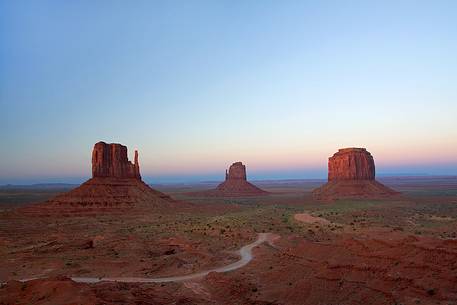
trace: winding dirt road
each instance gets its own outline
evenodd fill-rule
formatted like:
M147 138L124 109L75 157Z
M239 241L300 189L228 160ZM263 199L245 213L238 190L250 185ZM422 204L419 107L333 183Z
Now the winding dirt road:
M100 278L92 277L70 277L73 281L83 283L114 282L139 283L152 283L175 282L187 281L200 278L205 276L212 272L226 272L238 269L249 263L253 258L252 249L264 242L272 243L277 237L276 235L269 233L259 233L257 240L250 244L243 246L238 252L241 258L237 261L228 265L196 273L186 275L156 278L138 277L104 277Z

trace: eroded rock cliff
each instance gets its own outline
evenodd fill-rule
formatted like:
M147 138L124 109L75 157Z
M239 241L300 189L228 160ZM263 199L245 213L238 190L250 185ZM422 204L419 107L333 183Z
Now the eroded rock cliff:
M324 185L316 189L312 192L314 198L320 200L329 200L349 198L359 199L368 198L378 198L389 197L394 195L398 195L398 193L375 180L375 166L374 159L370 153L364 148L344 148L337 151L328 161L328 182Z
M372 155L364 148L343 148L345 149L340 149L333 156L329 158L328 165L328 181L341 180L375 180L375 164Z
M138 151L135 150L135 156L133 165L128 159L127 152L127 147L121 144L113 143L108 144L104 142L99 142L94 145L92 156L92 176L95 177L129 178L135 178L141 180L138 161Z

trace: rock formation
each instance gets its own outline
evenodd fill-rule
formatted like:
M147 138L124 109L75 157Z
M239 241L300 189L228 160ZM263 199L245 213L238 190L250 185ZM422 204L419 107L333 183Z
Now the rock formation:
M41 210L45 209L52 211L59 207L65 209L57 209L67 212L74 210L80 211L82 209L86 211L93 210L96 212L102 210L111 210L114 208L127 208L138 207L147 208L154 207L155 209L168 208L172 205L178 203L167 195L151 188L141 180L138 158L138 153L136 150L133 164L128 160L127 153L127 147L120 144L108 144L103 142L99 142L94 145L92 156L92 178L87 181L80 186L66 193L59 195L45 203L38 205Z
M345 148L340 150L328 159L328 181L349 180L375 180L375 166L373 156L364 148Z
M93 178L98 177L132 178L141 180L138 161L138 153L135 149L134 165L129 161L127 155L127 147L120 144L116 144L114 143L108 144L104 142L99 142L94 145L94 148L92 154L92 174Z
M218 185L215 189L201 192L188 193L192 196L215 197L239 197L256 196L267 195L268 193L247 181L246 168L241 162L235 162L226 170L225 177L225 181Z
M375 164L372 155L364 148L345 148L340 150L328 159L328 183L318 188L313 191L313 197L317 199L330 199L330 200L342 198L374 198L390 196L399 194L375 180Z
M225 180L242 180L246 181L247 179L246 173L246 169L245 165L242 164L242 162L235 162L230 166L228 171L226 170Z
M217 186L216 191L225 196L249 196L264 195L268 193L247 181L246 168L241 162L236 162L231 165L226 173L225 181Z

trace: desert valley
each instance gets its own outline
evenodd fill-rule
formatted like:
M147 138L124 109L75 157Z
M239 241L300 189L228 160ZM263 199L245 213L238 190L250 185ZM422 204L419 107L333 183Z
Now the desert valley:
M241 0L110 1L0 0L0 305L457 305L457 0L318 0L251 1Z
M360 304L456 304L457 294L457 177L400 177L375 180L374 158L364 149L343 149L329 159L329 182L310 180L258 181L255 186L247 181L246 166L235 162L227 172L225 182L220 185L202 184L157 186L160 191L145 184L141 179L138 152L133 163L127 160L127 147L99 142L94 147L92 158L93 178L75 188L62 186L2 187L0 198L4 203L0 216L0 236L2 264L0 271L0 304ZM35 198L42 203L29 204Z

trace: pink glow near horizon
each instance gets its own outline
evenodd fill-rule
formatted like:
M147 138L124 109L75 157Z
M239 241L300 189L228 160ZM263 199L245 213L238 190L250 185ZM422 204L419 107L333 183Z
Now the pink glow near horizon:
M311 170L319 169L326 171L328 158L334 154L341 147L332 149L302 148L275 150L267 150L261 153L254 149L246 150L239 154L233 151L210 153L204 153L194 152L190 154L171 154L167 156L163 154L150 154L147 149L138 146L141 171L143 175L185 175L215 173L223 173L233 162L240 161L247 165L248 172L270 171ZM394 149L380 145L366 147L374 157L377 169L413 166L419 169L423 167L440 166L448 164L457 164L457 157L456 150L450 142L448 145L430 146L420 145L399 149ZM51 177L91 176L90 151L84 153L81 149L80 153L74 153L72 159L58 160L50 167L49 162L35 163L33 158L29 158L20 164L16 165L14 171L2 173L12 177L38 177L42 176ZM129 149L129 159L133 160L133 153L135 149ZM362 145L352 145L352 147L359 147Z

